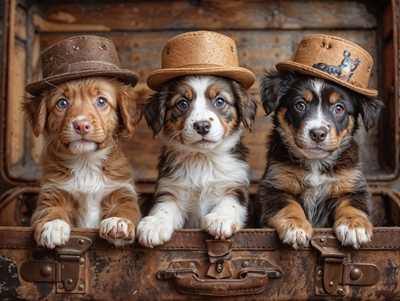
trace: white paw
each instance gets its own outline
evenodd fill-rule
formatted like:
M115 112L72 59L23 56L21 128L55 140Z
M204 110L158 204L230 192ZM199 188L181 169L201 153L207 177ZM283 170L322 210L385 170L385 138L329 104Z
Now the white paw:
M137 229L137 234L139 243L146 247L151 248L162 244L170 240L173 233L173 225L166 222L159 218L155 216L147 216L142 219L139 223Z
M115 217L111 217L101 221L99 229L100 238L101 237L107 240L111 243L118 247L121 247L133 243L135 236L135 227L132 222L126 219L122 218Z
M223 239L231 237L234 234L239 231L240 227L239 223L231 218L223 217L219 214L211 213L206 215L204 221L204 230L217 239Z
M364 243L368 243L371 239L366 230L367 229L361 228L350 229L345 225L339 225L335 230L335 232L336 236L341 243L346 246L351 246L355 248L361 247L360 246Z
M293 230L288 230L283 237L282 242L291 246L295 249L297 249L301 246L307 246L310 238L307 234L306 231L300 228L296 228Z
M39 245L52 249L56 246L61 246L67 243L69 239L70 235L70 226L63 220L58 219L51 221L45 223L41 232Z

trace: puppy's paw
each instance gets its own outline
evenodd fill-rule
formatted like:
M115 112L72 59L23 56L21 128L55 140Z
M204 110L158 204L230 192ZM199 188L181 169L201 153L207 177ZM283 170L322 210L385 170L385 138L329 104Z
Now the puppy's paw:
M370 241L373 234L373 227L369 220L364 217L356 217L354 218L343 218L335 222L334 229L336 236L341 243L345 246L351 246L358 249L361 245Z
M63 220L58 219L52 221L46 222L43 226L40 236L40 239L38 243L40 246L44 246L48 248L52 249L56 246L61 246L67 243L69 239L70 235L70 225Z
M310 240L313 234L313 230L311 224L307 220L303 220L301 223L297 221L290 223L290 227L284 227L277 229L278 235L282 241L282 242L291 246L295 249L297 249L302 246L308 246Z
M204 230L217 239L223 239L228 238L240 230L240 226L239 223L231 218L224 217L219 214L211 213L206 215L204 221L204 227L203 225Z
M166 222L159 218L155 216L147 216L142 219L139 223L137 229L137 234L139 243L146 247L151 248L162 244L170 240L173 233L173 225Z
M133 243L135 236L135 227L133 223L126 219L117 217L112 217L101 221L99 229L99 233L100 237L107 240L112 243L117 247L121 247Z

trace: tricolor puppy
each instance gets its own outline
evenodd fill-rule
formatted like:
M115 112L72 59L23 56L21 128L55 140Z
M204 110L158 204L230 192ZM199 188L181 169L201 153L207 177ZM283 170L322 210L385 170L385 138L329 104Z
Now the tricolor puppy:
M121 137L132 134L142 116L142 106L145 101L144 97L134 92L133 87L137 81L136 74L128 70L120 70L114 46L109 40L93 36L80 36L65 40L51 47L42 54L44 80L27 85L26 90L34 96L27 99L21 106L36 136L43 134L46 141L42 156L42 181L36 209L31 220L35 239L39 245L51 248L68 243L71 227L98 228L101 237L118 246L122 246L134 242L136 226L141 217L131 168L121 149ZM112 63L116 69L109 69Z
M301 42L295 58L295 62L282 62L277 65L278 71L274 70L267 72L261 83L261 101L267 115L273 113L273 128L268 137L267 168L261 181L258 196L261 207L261 225L275 228L281 240L295 248L306 246L313 233L313 227L333 227L337 237L342 244L357 248L371 239L373 227L369 219L371 201L371 197L360 163L358 149L354 136L358 126L358 118L361 114L367 132L377 122L383 103L376 97L377 91L367 88L369 73L372 67L372 59L365 51L359 50L358 46L339 38L319 35L307 37ZM358 66L347 76L352 78L349 82L340 78L336 74L322 73L312 67L315 59L322 60L320 64L333 65L335 61L340 63L343 50L348 50ZM321 44L326 47L321 50Z
M245 225L247 214L248 192L248 165L246 161L247 150L241 142L243 126L250 130L256 111L256 103L242 85L249 87L254 80L254 75L243 67L240 73L245 79L235 76L241 83L231 78L212 75L182 75L161 84L168 72L154 74L163 76L149 76L148 85L158 92L151 97L145 107L145 118L155 135L159 133L164 144L158 165L158 178L155 194L155 204L148 216L143 218L138 227L138 241L146 247L152 247L162 244L170 239L174 229L185 228L202 228L216 238L228 238ZM169 42L164 49L170 49L171 53L175 51L180 57L187 58L184 51L202 52L207 49L208 43L213 43L225 53L227 49L236 60L227 62L237 65L236 48L233 41L227 37L214 33L204 32L182 34ZM192 49L179 49L180 38L191 40ZM203 54L218 62L218 54ZM225 75L230 68L228 64L220 74ZM193 65L200 62L183 62L182 65ZM204 37L202 47L198 46L197 41ZM236 52L230 51L233 46ZM208 72L213 72L211 66Z

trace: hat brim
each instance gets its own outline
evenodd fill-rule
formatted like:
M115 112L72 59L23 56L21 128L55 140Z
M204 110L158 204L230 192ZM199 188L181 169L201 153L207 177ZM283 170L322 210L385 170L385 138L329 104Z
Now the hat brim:
M283 61L277 64L276 63L276 68L279 72L286 71L292 72L296 71L300 73L317 77L332 81L343 86L347 88L370 98L374 97L378 95L378 91L373 89L365 88L358 87L342 80L331 75L325 72L309 66L302 64L290 61Z
M255 80L255 76L252 72L247 69L239 67L214 67L186 68L179 68L161 69L154 71L150 73L147 79L147 84L149 88L155 91L159 90L163 84L177 77L188 75L209 75L225 77L237 81L243 88L248 89L254 84Z
M28 84L25 88L26 92L27 92L34 96L38 96L41 91L51 86L59 84L67 81L94 76L110 77L115 78L127 84L134 86L138 83L138 76L135 72L125 69L119 69L117 70L88 70L77 72L65 73L58 75L53 76Z

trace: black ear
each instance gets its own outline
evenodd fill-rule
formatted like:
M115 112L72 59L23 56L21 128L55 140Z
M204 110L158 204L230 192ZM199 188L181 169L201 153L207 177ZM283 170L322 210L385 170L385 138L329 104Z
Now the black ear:
M274 69L270 69L272 70L266 72L265 76L262 78L261 82L260 91L261 103L267 115L273 112L275 108L279 105L280 99L285 92L287 87L286 83L290 82L293 78L292 74L288 72L281 73Z
M163 126L166 108L168 94L166 89L162 89L161 91L156 93L149 98L146 103L144 107L144 115L148 125L153 131L153 136L157 135L161 130Z
M363 119L364 125L367 132L375 125L379 118L381 112L384 107L385 107L382 101L377 97L369 98L365 96L359 95L358 102L361 108L361 112L360 112Z
M252 125L255 119L257 108L257 103L255 99L251 97L250 93L246 90L239 84L233 81L232 84L239 111L241 121L242 121L244 126L249 130L251 130Z

